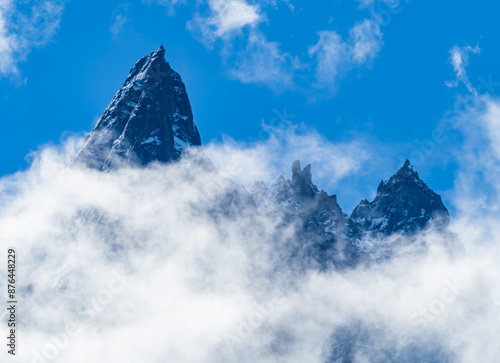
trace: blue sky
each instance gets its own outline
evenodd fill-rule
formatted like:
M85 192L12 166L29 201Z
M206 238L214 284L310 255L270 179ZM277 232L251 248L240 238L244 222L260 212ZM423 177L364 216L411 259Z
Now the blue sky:
M363 140L374 145L374 157L384 161L384 169L363 176L358 182L361 187L371 190L400 166L404 158L410 158L425 181L445 197L453 184L461 138L447 123L446 117L460 99L475 93L495 93L500 76L498 65L500 46L498 27L499 2L429 1L357 0L319 1L215 0L203 1L161 0L139 1L52 0L24 1L0 0L0 124L0 175L10 174L29 165L28 153L48 143L57 144L69 134L88 132L122 84L136 60L164 44L167 59L186 84L203 142L222 140L224 134L245 143L262 138L262 123L274 123L277 111L294 115L289 121L315 129L333 143Z

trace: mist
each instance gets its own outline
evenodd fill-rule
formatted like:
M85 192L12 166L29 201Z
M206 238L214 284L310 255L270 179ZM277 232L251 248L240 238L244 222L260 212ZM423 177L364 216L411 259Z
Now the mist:
M67 167L83 140L70 137L62 145L44 147L34 156L30 169L0 179L0 242L3 262L8 247L15 247L18 257L19 341L18 356L8 361L39 362L331 362L348 338L357 345L353 362L396 361L394 354L402 361L415 349L429 349L429 355L443 354L454 362L496 362L500 354L497 342L500 335L500 268L498 262L498 216L500 160L497 125L500 121L500 103L491 99L482 99L482 107L461 115L476 123L461 122L460 127L465 136L453 192L453 204L457 211L450 229L458 234L468 253L451 259L436 241L442 237L427 229L419 237L433 247L423 253L403 253L386 262L352 269L323 271L291 265L286 255L297 226L292 224L276 233L285 218L279 213L256 213L256 209L240 201L246 194L234 195L235 182L249 186L253 180L271 181L301 153L337 186L361 170L361 166L381 151L379 146L365 147L359 142L331 144L315 132L299 137L294 130L254 143L241 144L232 140L208 145L205 152L219 171L204 166L192 154L173 164L152 164L145 168L128 167L108 174L88 169ZM483 131L479 133L466 133L469 127ZM2 278L0 289L5 292L7 282Z

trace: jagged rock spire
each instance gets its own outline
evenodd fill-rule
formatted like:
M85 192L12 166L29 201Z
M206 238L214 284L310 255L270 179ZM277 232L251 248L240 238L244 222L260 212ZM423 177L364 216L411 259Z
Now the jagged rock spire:
M257 205L262 209L283 212L286 221L300 227L294 240L303 242L289 246L293 255L304 257L304 264L311 260L323 267L334 265L338 267L356 264L358 257L357 249L346 237L352 234L348 221L348 217L342 210L337 201L336 195L329 195L324 191L319 189L312 181L311 165L301 168L300 160L295 160L292 165L292 180L280 176L268 189L263 183L256 183L251 191Z
M412 232L426 227L429 221L433 221L437 227L446 228L449 223L450 216L440 197L422 181L407 159L405 163L388 181L382 181L377 189L377 193L373 201L364 200L356 207L351 216L352 220L361 227L361 229L389 234L397 231Z
M82 164L95 169L106 171L132 164L145 165L153 161L166 162L178 159L187 147L201 145L200 135L194 122L191 107L184 84L179 76L165 60L165 50L162 45L158 50L140 59L131 70L123 86L117 93L98 121L73 163Z
M318 188L312 182L311 164L308 164L302 171L300 163L300 160L295 160L292 165L292 179L291 183L294 190L304 196L312 197L319 192Z

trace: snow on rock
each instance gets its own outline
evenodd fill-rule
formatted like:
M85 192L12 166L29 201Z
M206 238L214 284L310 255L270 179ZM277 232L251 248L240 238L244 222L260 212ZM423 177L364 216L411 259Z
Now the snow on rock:
M131 70L123 86L116 94L108 107L98 121L73 163L80 164L103 171L108 171L126 165L146 165L153 161L167 162L179 159L186 148L201 145L200 135L194 122L191 107L184 84L179 74L175 72L165 60L165 50L161 46L157 51L140 59Z
M269 188L262 182L255 183L250 191L261 213L284 213L286 223L300 226L295 240L310 242L293 247L297 255L309 257L323 267L333 266L339 268L354 266L361 262L380 262L391 258L396 248L401 247L402 242L412 244L423 252L426 247L421 241L413 241L413 237L431 227L443 236L444 243L453 253L464 250L462 244L454 234L448 231L449 214L440 197L421 180L408 161L404 165L398 172L387 181L381 181L374 201L362 200L350 217L343 212L337 201L336 195L329 195L312 183L311 165L302 169L298 160L292 164L292 180L280 176Z

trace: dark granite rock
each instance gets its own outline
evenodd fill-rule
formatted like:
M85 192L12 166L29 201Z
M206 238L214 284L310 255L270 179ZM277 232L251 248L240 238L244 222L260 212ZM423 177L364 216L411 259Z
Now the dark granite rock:
M353 211L351 218L360 230L389 235L395 232L402 232L408 234L423 230L432 220L435 227L444 229L448 227L450 219L449 214L440 197L422 181L407 160L402 168L393 176L389 180L380 182L376 196L373 201L363 200Z
M319 189L312 183L311 165L307 165L303 170L300 165L300 161L295 161L292 166L292 179L288 180L281 176L268 188L262 183L256 183L251 191L260 209L273 212L284 213L286 223L297 226L297 233L289 248L295 259L303 260L305 265L315 264L321 268L355 266L359 257L358 249L352 242L349 236L353 234L349 218L342 210L338 203L335 195L330 196L324 191Z
M161 46L157 51L140 59L132 69L123 86L117 93L87 138L83 147L72 164L81 164L103 171L107 171L127 165L146 165L153 161L166 162L179 159L186 148L201 145L200 135L193 121L193 115L185 86L180 77L165 60L165 50Z

